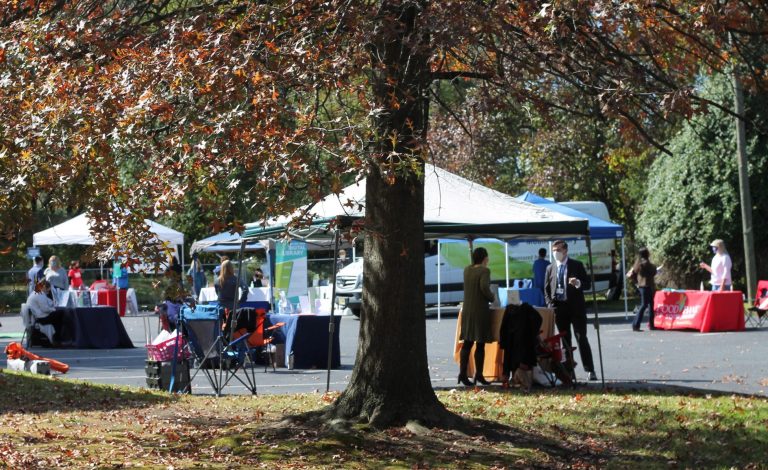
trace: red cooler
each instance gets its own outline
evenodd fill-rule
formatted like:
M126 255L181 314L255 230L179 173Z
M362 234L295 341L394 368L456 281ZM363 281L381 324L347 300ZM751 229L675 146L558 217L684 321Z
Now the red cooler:
M126 306L126 299L127 289L101 289L97 291L98 293L98 305L107 305L116 307L120 316L125 316ZM118 306L118 291L119 293L119 309Z

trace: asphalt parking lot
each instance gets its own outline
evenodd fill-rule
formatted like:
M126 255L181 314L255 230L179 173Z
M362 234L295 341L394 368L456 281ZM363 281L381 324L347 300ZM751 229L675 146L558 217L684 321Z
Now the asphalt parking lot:
M743 332L701 333L690 331L653 331L633 332L623 313L604 314L600 329L604 378L608 387L659 385L687 387L704 390L768 396L768 327L750 328ZM97 350L32 348L36 354L68 363L71 368L65 377L99 383L145 387L145 317L123 317L124 324L135 346L131 349ZM259 394L324 393L329 379L332 392L344 389L351 374L356 353L359 320L349 315L341 319L340 334L341 369L331 371L329 378L326 370L290 370L279 367L276 372L257 369L256 377ZM435 317L426 318L430 377L435 388L455 388L458 367L453 359L456 316L447 314L439 320ZM0 347L19 340L22 329L20 316L0 317ZM193 381L193 394L210 394L213 390L200 373ZM599 376L597 333L591 325L588 332ZM247 393L245 387L235 381L223 389L225 394ZM152 334L156 333L157 323L156 316L148 318ZM601 387L600 381L585 384L590 387Z

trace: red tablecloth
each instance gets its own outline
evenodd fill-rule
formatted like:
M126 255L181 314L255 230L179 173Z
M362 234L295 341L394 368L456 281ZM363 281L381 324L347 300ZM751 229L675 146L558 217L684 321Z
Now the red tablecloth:
M97 291L98 295L98 305L105 305L112 306L116 308L118 307L118 296L117 292L119 292L119 307L118 312L120 316L125 316L126 306L126 299L127 289L101 289Z
M667 329L695 329L702 332L725 331L741 331L745 329L744 307L742 293L738 291L715 292L707 291L657 291L654 298L654 324L656 328Z

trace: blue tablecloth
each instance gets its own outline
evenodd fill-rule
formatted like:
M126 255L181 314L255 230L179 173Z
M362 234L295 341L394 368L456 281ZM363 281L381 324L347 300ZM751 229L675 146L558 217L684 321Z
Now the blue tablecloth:
M270 326L282 321L286 324L281 328L285 343L285 360L287 365L291 365L290 356L293 355L292 368L297 369L327 368L329 315L294 315L268 314L266 324ZM331 368L340 368L340 349L339 342L340 316L334 316L334 323L333 348L331 364ZM279 332L274 341L279 344Z
M544 302L544 296L542 290L535 288L511 289L505 289L499 288L500 305L505 306L509 304L507 291L516 291L519 295L521 303L527 303L531 305L540 307L545 305Z
M117 312L115 307L79 307L72 309L64 309L66 322L71 336L71 340L74 347L82 349L94 348L99 349L130 348L134 347Z

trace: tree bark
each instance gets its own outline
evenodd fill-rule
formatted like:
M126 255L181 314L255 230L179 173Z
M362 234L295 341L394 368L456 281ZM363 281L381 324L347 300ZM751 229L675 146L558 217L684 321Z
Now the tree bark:
M424 236L423 229L424 185L423 175L428 103L427 94L430 79L428 37L419 30L419 18L424 2L393 2L382 2L370 47L372 64L371 85L379 108L386 110L376 116L374 123L378 138L371 146L374 159L367 175L366 190L365 247L363 301L357 357L349 385L330 412L335 416L364 420L378 427L401 425L410 420L416 420L428 425L444 424L458 418L447 411L435 395L428 372L424 296Z

